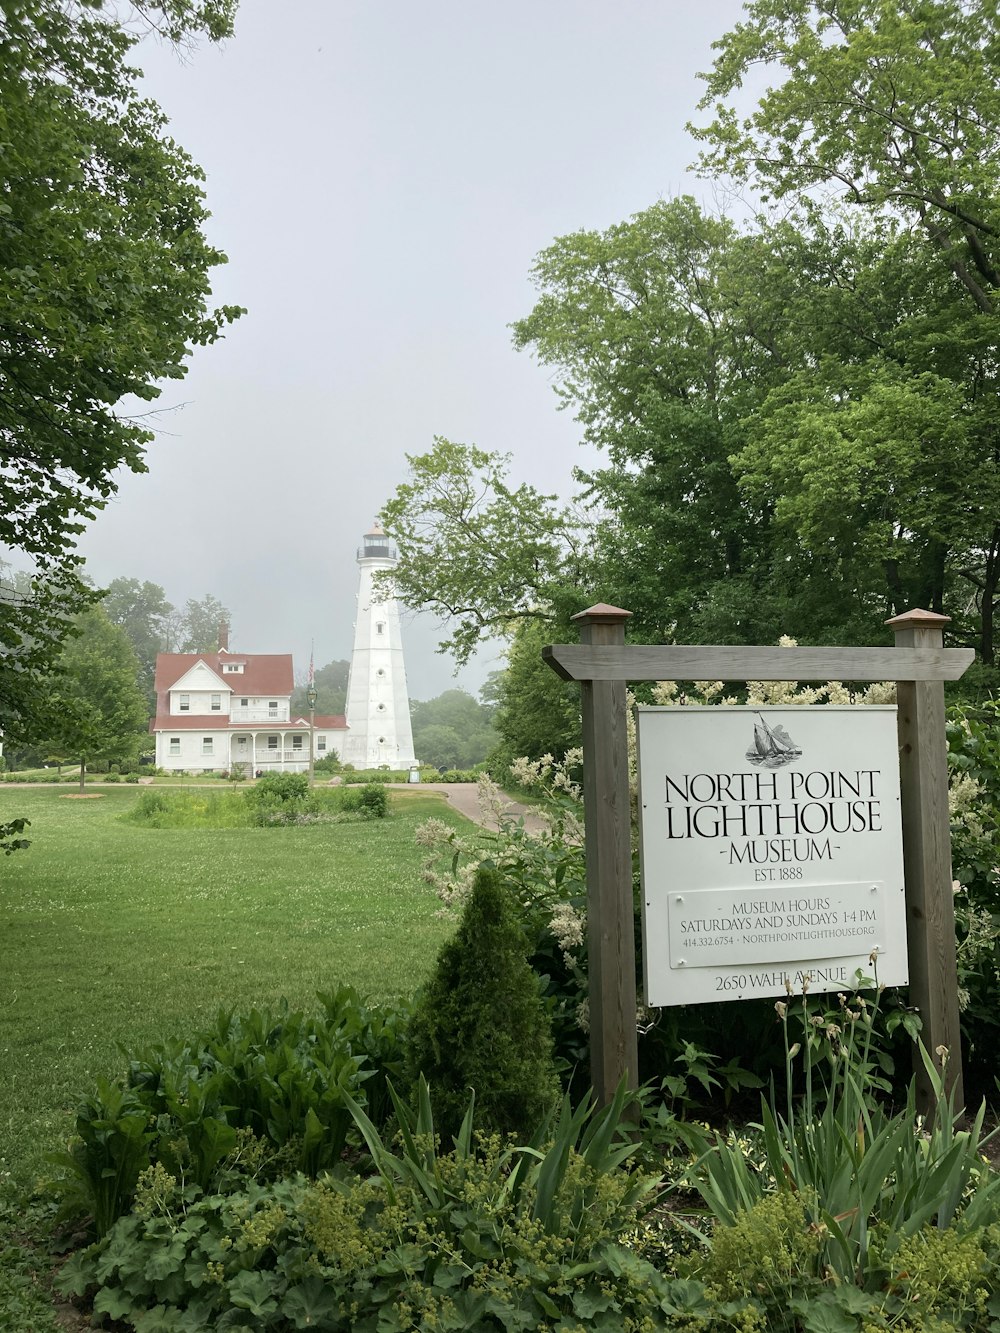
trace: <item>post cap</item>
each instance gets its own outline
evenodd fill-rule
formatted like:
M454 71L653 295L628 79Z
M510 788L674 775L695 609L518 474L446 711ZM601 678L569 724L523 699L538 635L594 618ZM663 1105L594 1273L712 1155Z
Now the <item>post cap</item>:
M885 621L886 625L897 629L942 627L951 622L951 617L918 608L915 608Z
M623 622L633 616L632 612L603 603L598 603L571 617L572 621L583 621L591 623L616 623Z

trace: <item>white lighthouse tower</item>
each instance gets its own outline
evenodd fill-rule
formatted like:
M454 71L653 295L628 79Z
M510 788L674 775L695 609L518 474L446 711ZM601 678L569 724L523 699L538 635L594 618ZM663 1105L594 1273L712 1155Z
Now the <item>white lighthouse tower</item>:
M398 556L377 522L364 536L357 555L360 572L354 639L346 706L347 735L342 759L357 769L397 768L408 767L415 760L397 600L389 589L374 587L375 572L394 568Z

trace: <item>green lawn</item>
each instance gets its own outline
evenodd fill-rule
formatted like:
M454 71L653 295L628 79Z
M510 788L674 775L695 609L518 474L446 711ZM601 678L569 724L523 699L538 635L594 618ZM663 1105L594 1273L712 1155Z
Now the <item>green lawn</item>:
M438 795L394 792L392 817L367 823L240 830L151 830L122 823L118 817L138 796L136 787L104 788L97 799L74 799L63 789L0 789L0 822L22 815L31 819L31 848L0 860L0 1183L27 1184L45 1170L44 1155L71 1133L74 1098L101 1074L116 1074L124 1065L118 1042L129 1048L188 1031L221 1007L272 1005L283 996L296 1006L313 1006L315 992L349 982L373 999L410 995L426 974L451 927L436 914L439 903L421 882L413 829L429 815L469 827Z

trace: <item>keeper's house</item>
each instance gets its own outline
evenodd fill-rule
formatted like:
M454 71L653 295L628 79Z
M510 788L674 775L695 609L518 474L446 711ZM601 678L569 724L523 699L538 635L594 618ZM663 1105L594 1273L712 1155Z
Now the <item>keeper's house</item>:
M291 716L291 697L294 686L291 654L245 654L220 649L218 653L158 654L155 673L156 713L150 728L155 737L157 766L168 771L205 772L230 770L233 764L241 764L246 777L258 772L308 771L310 724L308 716ZM317 760L333 752L342 757L347 728L344 716L316 716L314 720L315 756Z

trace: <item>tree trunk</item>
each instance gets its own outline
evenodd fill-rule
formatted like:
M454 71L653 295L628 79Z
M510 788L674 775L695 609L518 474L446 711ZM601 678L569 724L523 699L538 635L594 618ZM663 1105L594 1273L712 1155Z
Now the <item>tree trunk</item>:
M984 664L991 667L995 665L994 617L1000 582L1000 528L996 528L994 532L985 564L981 601L980 655Z
M80 764L80 784L79 789L80 793L83 793L85 789L85 760L81 759Z

